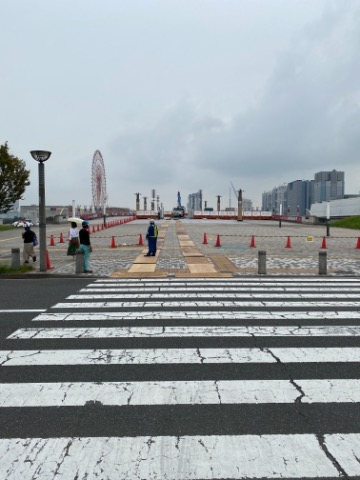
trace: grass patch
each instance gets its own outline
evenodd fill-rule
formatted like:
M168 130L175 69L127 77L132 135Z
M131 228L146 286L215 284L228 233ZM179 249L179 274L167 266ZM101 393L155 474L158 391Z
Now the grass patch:
M342 219L336 220L332 220L330 223L331 227L345 228L359 230L360 228L360 216L350 216L352 217L347 217Z
M0 227L0 231L4 231L17 229L17 230L21 231L21 228L18 228L11 225L7 225L7 224L5 225L1 224Z
M16 269L6 265L0 265L0 275L15 274L27 273L33 271L33 267L31 265L27 264L23 265L21 265L19 269Z

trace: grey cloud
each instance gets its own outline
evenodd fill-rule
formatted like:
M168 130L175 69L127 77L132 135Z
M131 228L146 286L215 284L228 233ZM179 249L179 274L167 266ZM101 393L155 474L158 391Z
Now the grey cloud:
M172 182L179 176L184 176L185 169L194 166L194 146L200 137L213 130L219 129L223 124L220 120L207 115L200 115L190 100L186 100L169 108L157 123L145 129L138 129L134 128L123 132L113 141L110 147L111 153L119 158L119 166L124 169L129 180L150 181L160 184Z
M351 1L346 8L337 2L334 9L326 12L321 19L305 29L295 37L291 46L281 57L269 78L263 96L255 107L226 121L208 113L186 98L169 108L157 122L147 128L125 131L111 144L111 151L116 155L129 180L148 182L162 186L181 183L193 192L211 183L228 185L228 179L241 178L251 184L279 179L279 171L286 182L299 178L312 178L316 170L332 168L342 169L345 161L349 165L358 161L360 119L359 106L360 98L357 81L360 77L359 50L360 36L359 7ZM272 188L274 184L268 184L267 188Z
M315 165L327 165L330 161L340 169L345 156L349 164L358 162L358 151L360 127L359 92L357 79L360 78L360 35L359 8L352 3L347 9L341 7L341 15L335 10L324 19L312 26L311 31L306 30L295 41L291 49L282 57L268 82L266 93L257 107L252 111L235 119L231 126L205 139L199 147L198 155L202 164L217 170L221 158L221 170L226 170L230 173L246 165L247 174L267 174L285 167L291 180L291 172L299 169L299 163L305 171L313 172Z

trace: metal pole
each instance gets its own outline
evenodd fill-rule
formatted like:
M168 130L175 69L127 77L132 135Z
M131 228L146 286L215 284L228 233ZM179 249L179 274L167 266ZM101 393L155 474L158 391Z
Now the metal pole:
M282 210L282 204L280 204L280 208L279 219L279 228L281 228L281 224Z
M326 236L329 237L330 235L330 223L329 225L330 219L330 202L327 202L327 214L326 231Z
M103 223L105 227L106 224L106 209L107 197L104 198L103 209Z
M40 161L38 166L39 182L39 240L40 262L40 271L43 272L47 270L46 265L46 227L45 204L45 180L44 163Z

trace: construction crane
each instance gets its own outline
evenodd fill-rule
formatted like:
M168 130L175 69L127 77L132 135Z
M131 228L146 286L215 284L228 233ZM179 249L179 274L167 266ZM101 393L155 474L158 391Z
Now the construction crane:
M185 209L181 204L181 198L180 191L178 191L177 196L177 205L172 211L172 218L183 218L185 215Z

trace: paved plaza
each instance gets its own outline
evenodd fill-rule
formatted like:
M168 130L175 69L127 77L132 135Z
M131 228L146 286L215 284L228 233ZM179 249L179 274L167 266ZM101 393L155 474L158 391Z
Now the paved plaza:
M326 236L326 227L282 222L281 227L277 221L256 221L196 220L186 219L182 220L158 220L157 224L159 229L158 248L156 257L143 257L147 250L145 237L148 224L148 220L136 220L97 231L97 222L92 222L91 240L93 248L90 262L93 275L102 277L110 276L116 278L176 276L174 277L230 277L240 275L258 275L258 251L266 251L266 272L270 275L319 275L319 252L327 252L327 275L360 275L360 251L357 230L330 228L330 235ZM68 225L47 226L48 250L51 267L47 273L62 275L75 274L75 261L66 255L67 245L66 237ZM21 238L16 245L9 240L0 242L0 254L3 261L10 258L11 248L15 246L22 247ZM50 246L51 234L54 240L54 245ZM61 235L65 238L63 244L60 240Z

